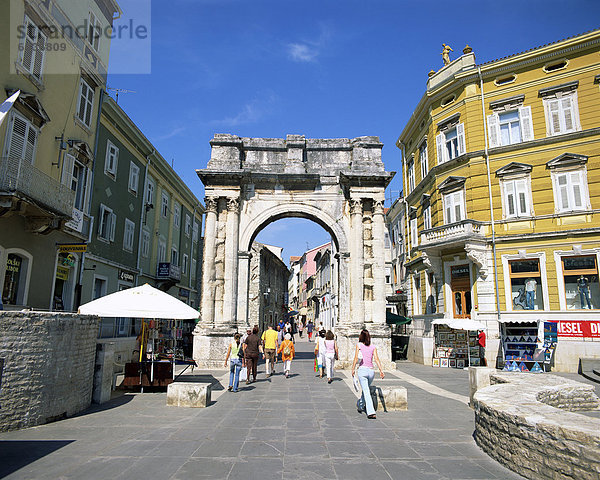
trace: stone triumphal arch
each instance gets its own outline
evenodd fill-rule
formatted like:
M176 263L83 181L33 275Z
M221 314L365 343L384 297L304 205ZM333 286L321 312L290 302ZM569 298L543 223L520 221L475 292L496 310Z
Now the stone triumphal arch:
M242 138L227 134L217 134L211 141L212 153L206 169L196 171L206 188L206 211L202 281L201 318L194 332L194 357L200 366L211 368L222 365L227 346L234 331L244 332L248 325L248 294L251 245L258 233L269 223L285 217L303 217L318 223L329 232L335 245L339 304L336 331L340 348L340 362L345 366L350 360L358 334L364 325L368 328L378 349L381 360L386 364L390 364L390 332L385 322L384 205L384 191L395 173L385 171L381 156L382 145L377 137L360 137L353 139L307 139L303 136L289 135L284 139Z

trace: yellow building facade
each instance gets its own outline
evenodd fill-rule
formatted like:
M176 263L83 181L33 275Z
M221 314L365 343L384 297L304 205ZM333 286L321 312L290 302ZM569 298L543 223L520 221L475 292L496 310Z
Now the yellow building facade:
M576 371L580 357L600 357L600 287L598 269L600 258L600 114L600 29L496 60L477 65L471 47L464 48L463 55L429 76L426 91L396 143L403 155L403 177L406 222L407 268L410 275L409 313L414 318L409 359L427 364L438 363L439 337L436 325L449 325L453 319L478 321L487 335L485 358L489 366L515 362L530 370L544 350L544 339L551 340L551 363L554 370ZM440 352L446 359L453 348Z

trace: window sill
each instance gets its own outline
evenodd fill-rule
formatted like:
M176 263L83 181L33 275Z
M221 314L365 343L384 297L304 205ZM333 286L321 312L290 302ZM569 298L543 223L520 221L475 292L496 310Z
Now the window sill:
M15 68L17 73L23 76L34 85L36 89L40 92L45 90L45 86L42 79L38 79L21 65L19 62L15 62Z
M78 126L84 130L88 135L92 135L92 133L91 126L87 126L77 115L74 115L74 117L75 125Z
M111 172L108 170L104 170L105 175L111 179L116 182L117 178L116 173Z

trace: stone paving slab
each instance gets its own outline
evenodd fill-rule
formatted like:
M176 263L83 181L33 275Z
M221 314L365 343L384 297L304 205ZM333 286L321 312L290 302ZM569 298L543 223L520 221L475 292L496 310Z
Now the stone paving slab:
M204 409L166 407L166 393L127 394L101 406L95 406L77 417L25 430L0 434L0 478L15 479L192 479L341 479L514 479L521 478L491 459L477 447L473 440L474 414L462 400L469 392L467 371L439 369L401 362L398 373L389 374L379 385L402 385L408 389L408 411L377 413L377 420L370 420L356 412L356 395L347 372L336 372L336 380L330 384L314 375L310 354L314 345L301 340L296 347L303 356L292 364L293 378L286 379L279 368L276 375L266 380L263 365L259 367L259 381L250 385L242 384L240 393L227 392L228 371L194 371L195 378L210 379L216 386L213 405Z

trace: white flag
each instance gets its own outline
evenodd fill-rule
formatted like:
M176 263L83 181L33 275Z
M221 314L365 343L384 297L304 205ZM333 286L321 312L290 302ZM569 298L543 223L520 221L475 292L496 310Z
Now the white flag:
M1 126L5 118L12 107L14 103L17 99L21 92L20 90L15 93L3 103L0 107L0 126Z

